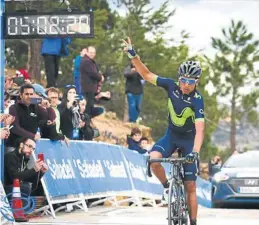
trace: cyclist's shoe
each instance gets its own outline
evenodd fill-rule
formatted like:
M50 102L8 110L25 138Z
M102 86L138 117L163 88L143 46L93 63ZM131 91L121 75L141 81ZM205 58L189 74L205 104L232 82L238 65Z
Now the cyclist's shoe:
M163 205L168 204L169 192L169 188L164 188L164 190L162 198L162 203L165 204Z
M190 223L190 225L197 225L197 221L195 220L191 220Z
M182 224L184 225L188 225L188 220L189 219L185 218L183 219L182 220ZM195 223L195 225L196 225L196 224Z
M188 225L188 220L189 219L186 218L182 219L182 223L180 224L184 225ZM176 225L178 225L178 220L173 220L173 224ZM167 217L167 219L168 219L168 218ZM196 224L195 223L195 225L196 225Z

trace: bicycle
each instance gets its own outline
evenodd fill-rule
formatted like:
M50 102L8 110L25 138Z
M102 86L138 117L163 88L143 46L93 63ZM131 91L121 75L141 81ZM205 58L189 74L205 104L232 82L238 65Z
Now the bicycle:
M147 162L148 164L148 169L147 174L149 177L153 177L152 176L150 168L151 163L158 162L171 163L170 172L169 171L170 176L169 180L168 178L170 184L169 188L168 203L168 225L188 225L188 209L186 201L183 178L184 178L183 166L182 166L186 161L185 157L181 157L181 152L180 154L179 149L177 149L178 151L178 158L171 158L173 157L168 158L152 159L148 158Z

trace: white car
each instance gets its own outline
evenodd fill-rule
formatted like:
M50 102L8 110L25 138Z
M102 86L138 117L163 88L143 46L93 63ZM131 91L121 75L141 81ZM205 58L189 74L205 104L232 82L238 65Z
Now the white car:
M242 153L238 154L234 154L224 163L219 172L214 175L212 179L212 191L211 193L212 207L221 207L226 205L230 203L233 204L240 203L249 205L254 204L259 205L259 151L253 150L255 151L249 151Z

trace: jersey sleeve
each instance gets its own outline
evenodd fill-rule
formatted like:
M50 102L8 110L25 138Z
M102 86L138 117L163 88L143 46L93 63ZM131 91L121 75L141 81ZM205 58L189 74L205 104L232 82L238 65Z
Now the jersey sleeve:
M203 121L205 120L204 117L205 119L204 110L204 102L202 96L197 93L196 93L194 97L195 99L194 104L195 102L194 106L195 118L195 122L199 121Z
M175 85L175 83L173 79L167 78L162 77L155 75L155 78L153 82L152 83L157 86L162 87L167 90L169 90L169 88Z

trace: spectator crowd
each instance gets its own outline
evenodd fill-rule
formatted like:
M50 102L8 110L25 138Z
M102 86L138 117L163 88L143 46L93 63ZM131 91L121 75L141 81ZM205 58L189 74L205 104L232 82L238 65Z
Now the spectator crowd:
M4 113L0 114L0 122L2 123L1 134L5 146L4 169L4 176L5 180L4 185L7 194L12 192L12 186L13 180L17 178L20 180L22 192L31 195L43 195L43 191L39 180L49 170L47 165L43 160L33 158L32 154L36 147L37 141L42 138L46 138L52 141L63 141L68 147L70 140L92 140L99 136L99 131L91 119L104 113L104 108L95 104L103 100L108 101L111 97L110 91L102 92L102 86L105 80L103 74L101 73L95 60L96 54L96 50L94 46L90 46L81 50L80 54L74 59L74 84L69 84L61 88L57 88L57 82L59 67L60 57L68 55L68 50L67 46L70 42L69 38L61 38L47 39L43 40L41 53L44 59L46 76L47 80L46 88L41 84L35 83L31 78L26 69L17 70L15 75L9 77L5 76L4 95ZM125 92L127 96L129 113L129 121L133 123L139 121L139 116L143 94L143 80L132 65L128 65L125 69L124 74L126 81ZM131 134L127 137L128 148L141 154L147 154L150 149L149 141L146 137L142 137L141 131L137 128L132 128Z

